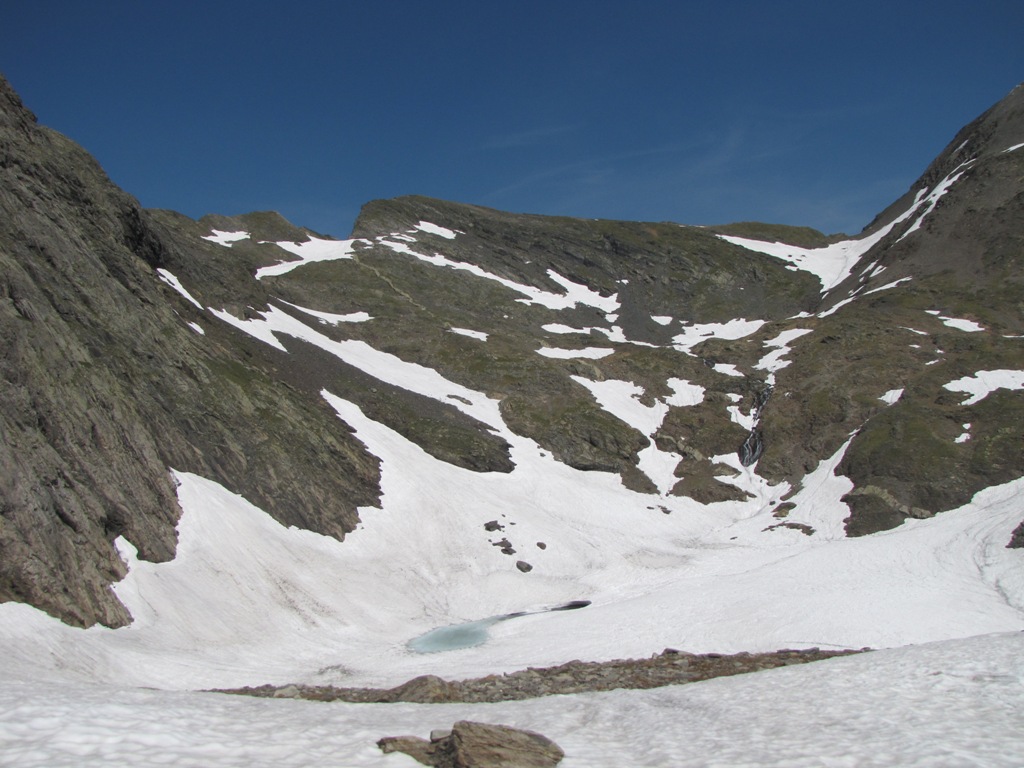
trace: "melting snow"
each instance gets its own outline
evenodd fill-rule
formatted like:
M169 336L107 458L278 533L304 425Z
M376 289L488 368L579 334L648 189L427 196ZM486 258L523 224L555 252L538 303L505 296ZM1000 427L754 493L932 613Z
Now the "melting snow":
M448 239L455 239L456 235L456 232L450 229L425 221L420 221L415 228L417 230L432 234Z
M483 341L487 340L489 334L483 332L460 328L453 327L450 328L450 332Z
M902 396L904 392L903 387L885 392L879 399L889 405L894 405Z
M189 327L199 335L205 335L204 329L196 323L192 322L188 322Z
M1024 148L1024 143L1020 143L1012 146L1004 150L1003 149L1003 153L1013 152L1022 148Z
M781 749L792 764L956 762L965 755L992 765L1012 765L1024 748L1019 722L1024 674L1024 553L1004 547L1019 518L1024 479L987 489L962 508L870 536L846 540L840 528L847 482L834 474L838 454L805 479L789 518L814 522L815 536L771 530L773 506L789 487L769 485L723 456L755 498L706 507L671 495L659 500L676 514L651 513L650 496L627 491L613 474L581 472L554 461L529 440L508 434L517 468L511 474L477 473L440 462L348 402L323 394L382 464L382 508L361 510L362 525L343 542L279 524L245 500L210 481L179 472L179 548L174 562L140 562L129 543L118 540L129 574L114 588L136 618L131 628L75 630L22 603L0 604L0 750L18 766L133 764L150 759L156 750L165 762L211 765L387 765L405 758L381 755L373 743L384 734L419 733L468 717L540 730L567 750L566 766L777 764ZM1013 633L907 648L673 688L574 695L488 705L359 705L255 699L123 687L197 688L287 682L390 686L427 672L453 679L581 659L641 658L668 645L693 652L904 645L998 632ZM498 625L480 647L425 656L408 651L406 642L434 627L581 598L593 600L588 610L528 616ZM529 555L535 570L523 575L484 538L483 523L505 515L514 545L543 540L548 546ZM416 376L406 365L395 376Z
M546 273L550 279L565 289L566 293L560 294L518 283L489 272L474 264L454 261L440 254L426 255L418 253L407 247L385 241L382 244L436 266L442 266L465 271L477 276L496 282L526 297L520 301L527 304L538 304L554 310L569 309L581 304L594 307L605 313L615 312L620 306L617 294L604 296L586 286L572 281L549 269Z
M350 259L357 244L367 245L368 241L360 239L342 240L329 240L310 236L310 240L303 242L280 242L274 243L279 247L299 257L297 261L283 261L275 265L260 268L255 272L256 279L282 275L306 264L317 262Z
M954 318L940 315L939 310L927 310L928 314L934 315L947 326L966 332L980 332L986 330L983 326L971 320Z
M274 306L261 313L262 319L239 320L226 311L212 311L216 316L258 339L283 351L287 351L274 334L282 334L307 341L382 381L449 404L494 428L505 429L498 411L498 401L448 380L433 369L403 360L392 354L379 351L362 341L356 340L335 341Z
M614 349L610 348L598 348L566 349L546 347L537 349L537 353L546 357L558 359L586 358L593 359L599 359L607 356L613 354Z
M712 366L713 370L722 374L734 377L744 377L744 373L740 372L734 364L718 363Z
M974 160L969 160L959 166L938 184L928 195L924 201L927 205L926 209L922 212L914 222L900 237L897 242L901 241L920 228L924 220L935 208L939 200L949 189L967 170L973 164Z
M965 406L972 405L980 401L996 390L1001 389L1017 390L1024 389L1024 371L1000 369L989 371L985 370L979 371L973 376L964 377L943 385L946 390L968 393L970 396L961 403Z
M681 333L673 338L673 346L678 350L693 355L691 349L698 344L712 338L731 340L743 338L752 334L765 324L765 320L748 320L740 318L723 323L696 324L691 326L684 326Z
M964 430L965 431L954 440L955 443L964 443L968 441L971 437L970 433L971 423L965 423L961 425Z
M372 319L370 315L363 311L345 314L328 313L303 307L287 302L280 302L310 316L317 318L321 323L333 325L337 325L341 323L357 323L366 322Z
M190 302L201 310L205 309L184 287L176 276L167 270L159 267L157 270L159 276L162 280Z
M762 358L754 367L759 370L763 370L773 373L790 365L791 361L782 359L791 351L789 343L813 331L810 329L802 329L798 328L784 331L774 338L764 342L764 347L775 348Z
M243 231L230 232L213 229L211 235L201 238L227 247L231 247L234 242L250 238L250 233Z
M651 317L653 321L661 325L666 326L672 322L673 318L670 316L658 316L652 315Z
M905 282L912 280L914 278L907 276L909 277L904 277L876 288L867 291L862 295L868 295L893 288Z
M785 260L796 268L816 275L822 283L822 293L829 291L848 277L861 257L884 238L898 224L909 218L923 202L927 190L921 190L910 208L892 222L873 234L860 239L844 241L814 249L809 249L777 242L772 243L733 236L719 235L722 239L745 248Z

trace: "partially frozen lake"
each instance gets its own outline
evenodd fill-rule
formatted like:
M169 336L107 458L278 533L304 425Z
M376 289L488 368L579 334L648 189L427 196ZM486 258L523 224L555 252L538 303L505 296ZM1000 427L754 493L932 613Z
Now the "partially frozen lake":
M483 645L489 638L488 629L496 623L523 616L557 611L574 610L588 606L590 601L581 600L570 602L556 607L537 611L521 612L501 615L464 623L437 628L415 638L408 643L409 648L418 653L431 653L468 648Z

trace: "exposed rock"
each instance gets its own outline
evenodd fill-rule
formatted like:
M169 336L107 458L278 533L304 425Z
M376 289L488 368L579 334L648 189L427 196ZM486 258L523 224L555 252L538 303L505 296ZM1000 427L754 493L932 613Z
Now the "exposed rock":
M478 703L527 699L541 696L632 688L644 689L681 684L719 677L760 671L777 667L812 662L863 651L824 651L817 648L802 650L783 650L767 653L725 655L716 653L696 655L667 647L662 654L643 659L590 662L572 661L555 667L526 669L515 672L462 681L447 681L435 676L420 677L392 689L344 688L329 686L303 686L241 688L222 692L265 697L280 696L283 689L291 693L298 687L298 693L293 697L313 700L387 703L399 701L420 703L465 702ZM564 605L565 610L582 607L585 600Z
M390 691L390 699L394 701L411 701L423 703L433 703L450 701L454 690L452 684L435 675L424 675L415 678L395 688Z
M1010 540L1006 546L1008 548L1024 548L1024 520L1012 532Z
M533 731L470 721L458 721L444 737L429 741L409 736L384 738L376 743L386 753L400 751L408 754L423 764L443 768L550 768L557 765L564 756L563 750L551 740Z
M522 560L516 561L516 567L520 572L526 573L532 571L533 567L530 563Z
M395 736L393 737L384 737L377 741L377 745L385 755L394 752L405 753L422 764L429 766L435 766L435 746L431 741L413 736Z
M25 601L74 625L123 625L132 619L109 587L126 573L113 541L123 535L146 561L166 561L174 556L179 510L169 468L198 473L243 494L283 522L341 538L356 525L358 506L379 500L377 463L318 396L297 392L272 375L281 354L261 344L252 345L218 322L199 337L185 321L209 323L196 307L166 285L154 270L202 261L224 249L199 239L179 240L108 179L93 158L67 138L38 125L5 81L0 77L0 551L0 601ZM263 289L250 278L235 295L259 306Z

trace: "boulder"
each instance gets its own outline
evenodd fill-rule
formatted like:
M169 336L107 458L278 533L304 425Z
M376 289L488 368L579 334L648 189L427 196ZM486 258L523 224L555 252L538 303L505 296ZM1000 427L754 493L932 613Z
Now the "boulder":
M401 751L424 764L441 768L550 768L557 765L564 756L564 751L548 738L532 731L469 721L459 721L454 724L449 734L443 736L435 731L431 741L411 736L386 737L376 742L384 753Z

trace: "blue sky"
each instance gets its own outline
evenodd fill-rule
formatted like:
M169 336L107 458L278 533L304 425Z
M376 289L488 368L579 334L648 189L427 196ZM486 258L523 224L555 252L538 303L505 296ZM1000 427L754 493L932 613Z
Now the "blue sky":
M422 194L520 212L702 224L761 220L855 233L910 185L959 129L1024 80L1024 3L1014 0L859 2L548 2L261 2L6 0L0 4L0 69L43 123L72 137L94 154L113 179L148 207L172 208L192 216L271 209L321 232L345 237L361 205L374 198Z

